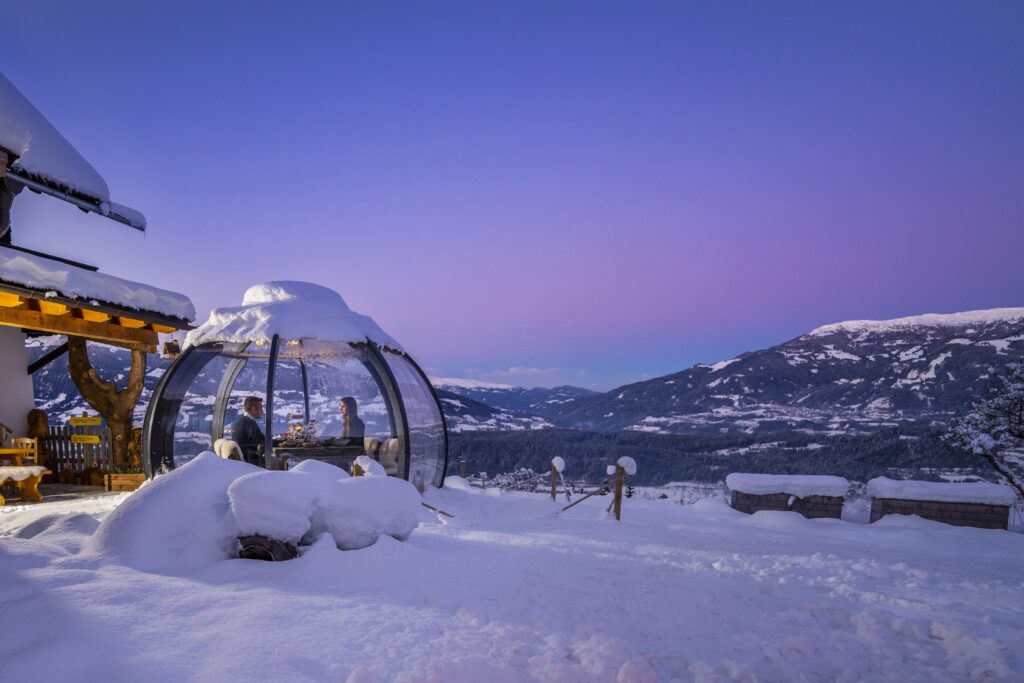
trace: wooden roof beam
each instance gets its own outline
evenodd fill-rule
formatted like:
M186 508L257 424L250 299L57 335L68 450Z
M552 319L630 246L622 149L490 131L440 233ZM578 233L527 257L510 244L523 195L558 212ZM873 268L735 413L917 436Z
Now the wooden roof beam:
M72 315L52 315L39 310L31 310L26 308L0 307L0 326L8 326L49 333L82 337L92 341L143 350L149 353L155 353L157 348L157 332L151 329L125 327L112 322L95 322Z

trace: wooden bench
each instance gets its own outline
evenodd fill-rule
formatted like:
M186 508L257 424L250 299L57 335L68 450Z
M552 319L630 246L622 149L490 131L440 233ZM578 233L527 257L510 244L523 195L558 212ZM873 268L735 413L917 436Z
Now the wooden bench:
M41 503L42 499L38 486L43 475L51 473L45 466L34 465L9 465L0 467L0 483L13 480L19 489L22 502L32 501ZM6 503L4 497L0 494L0 507Z
M12 438L10 448L0 448L0 484L10 480L15 482L20 492L20 497L23 502L30 500L41 503L42 497L37 488L43 475L51 473L49 469L38 464L38 443L36 438ZM0 505L5 505L5 500L0 493ZM10 465L3 465L2 462L10 462Z

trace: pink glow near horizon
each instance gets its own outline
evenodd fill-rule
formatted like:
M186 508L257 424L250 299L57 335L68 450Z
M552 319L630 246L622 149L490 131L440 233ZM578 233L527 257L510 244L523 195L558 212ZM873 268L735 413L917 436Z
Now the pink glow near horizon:
M186 292L201 310L237 303L248 284L271 279L305 279L330 286L410 348L432 373L531 384L571 383L604 388L780 342L827 322L1024 304L1024 194L1024 49L1020 6L934 3L823 8L624 6L588 2L586 13L542 5L444 8L336 7L317 12L256 9L245 16L203 5L182 9L112 5L105 11L70 10L58 15L34 4L9 11L16 26L4 71L106 177L115 199L144 210L152 228L143 238L34 198L17 200L15 239L98 262L109 272ZM56 68L74 58L76 70Z

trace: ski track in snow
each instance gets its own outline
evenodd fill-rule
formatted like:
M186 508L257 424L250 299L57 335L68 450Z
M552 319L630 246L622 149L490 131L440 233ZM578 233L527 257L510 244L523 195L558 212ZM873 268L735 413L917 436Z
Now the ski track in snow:
M610 498L596 497L556 517L557 505L539 495L448 488L428 492L427 501L457 516L443 524L430 514L404 544L386 537L364 550L342 552L323 539L296 560L276 564L228 559L181 576L141 572L106 558L76 554L95 524L126 495L0 509L0 604L8 627L0 643L5 679L83 681L528 681L902 681L1021 680L1024 648L1024 534L951 527L914 518L894 517L871 526L836 520L808 520L788 512L737 513L715 498L685 507L664 501L626 500L621 524L602 516Z

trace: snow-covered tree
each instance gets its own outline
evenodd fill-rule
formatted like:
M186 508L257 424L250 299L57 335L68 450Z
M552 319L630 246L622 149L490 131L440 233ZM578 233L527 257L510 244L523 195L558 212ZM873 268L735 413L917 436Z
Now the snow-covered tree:
M1002 459L1008 451L1024 450L1024 363L1011 363L999 377L1000 384L987 399L975 403L970 411L956 420L950 431L949 436L953 442L983 457L1024 497L1024 488Z

